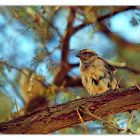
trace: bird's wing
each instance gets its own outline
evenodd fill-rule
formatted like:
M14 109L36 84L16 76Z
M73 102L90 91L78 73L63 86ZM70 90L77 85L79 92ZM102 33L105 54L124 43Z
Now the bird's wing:
M110 64L108 64L110 63L100 57L97 57L100 59L105 62L105 66L106 68L114 73L117 71L115 67Z

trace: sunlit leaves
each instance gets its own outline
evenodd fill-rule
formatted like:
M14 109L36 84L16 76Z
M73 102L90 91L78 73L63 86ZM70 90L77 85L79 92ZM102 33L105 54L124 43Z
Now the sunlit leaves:
M84 10L85 15L85 19L87 23L94 23L96 20L96 14L94 10L94 7L86 7Z

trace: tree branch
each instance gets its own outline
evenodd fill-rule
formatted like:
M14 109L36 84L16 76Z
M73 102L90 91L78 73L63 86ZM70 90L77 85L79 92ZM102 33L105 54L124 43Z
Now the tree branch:
M97 17L96 21L95 22L95 23L83 23L78 26L74 27L74 29L73 34L74 34L83 28L91 24L91 25L96 23L97 22L99 23L106 19L116 15L117 14L121 12L125 12L124 11L137 9L137 6L129 6L127 7L118 8L118 10L116 6L116 8L113 12L106 15Z
M117 14L121 12L124 12L125 11L137 9L137 6L128 6L126 7L122 7L120 8L116 7L116 8L113 12L103 16L98 17L97 20L99 22L100 22L106 19L116 15Z
M74 78L67 76L66 77L64 86L67 87L83 87L83 85L80 77L78 78Z
M62 41L62 55L60 67L60 70L56 76L54 82L55 85L60 86L62 85L66 75L69 70L69 67L67 59L68 58L69 48L69 43L71 36L73 33L73 22L75 18L75 12L76 12L74 8L72 7L71 6L70 13L68 20L68 23L66 31L65 36Z
M43 106L42 108L24 116L14 119L8 122L2 123L0 125L0 131L1 133L14 134L42 134L51 133L58 130L63 129L61 128L71 127L75 125L80 123L80 121L76 111L76 109L82 106L87 106L91 113L92 113L101 118L102 117L109 115L132 110L138 110L140 107L140 89L139 91L137 87L129 87L131 88L124 89L120 89L108 92L100 96L98 96L88 97L72 101L61 105L57 105L52 107L47 108L49 107ZM84 115L83 118L84 121L89 121L94 119L92 117L88 115Z

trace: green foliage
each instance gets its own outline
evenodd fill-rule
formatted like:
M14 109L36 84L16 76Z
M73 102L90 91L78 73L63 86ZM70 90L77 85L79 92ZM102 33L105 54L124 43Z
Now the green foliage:
M6 96L5 94L1 92L0 95L0 122L6 121L7 120L11 117L12 113L12 110L14 106L14 104L11 100L10 97Z

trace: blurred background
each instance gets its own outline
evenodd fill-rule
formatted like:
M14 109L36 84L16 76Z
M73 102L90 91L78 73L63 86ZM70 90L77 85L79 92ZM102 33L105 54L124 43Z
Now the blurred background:
M102 57L117 67L117 75L120 80L120 87L123 88L132 86L140 82L140 6L122 6L116 7L110 6L106 7L102 6L88 6L82 7L78 6L72 7L67 6L63 7L57 6L37 6L7 7L1 6L0 9L0 122L6 121L12 118L15 114L21 110L27 113L40 107L42 103L47 103L48 106L65 103L80 98L89 96L87 92L83 87L81 83L79 68L79 59L75 56L78 51L85 48L89 48L94 50ZM103 127L102 123L98 121L91 121L85 123L90 134L106 134L111 133ZM53 133L54 134L84 134L84 130L81 124L80 124L70 128L66 128ZM114 119L122 129L126 127L130 116L129 111L125 113L121 113L114 115ZM140 111L136 111L130 127L132 131L138 134L140 133ZM35 107L32 103L36 103Z

